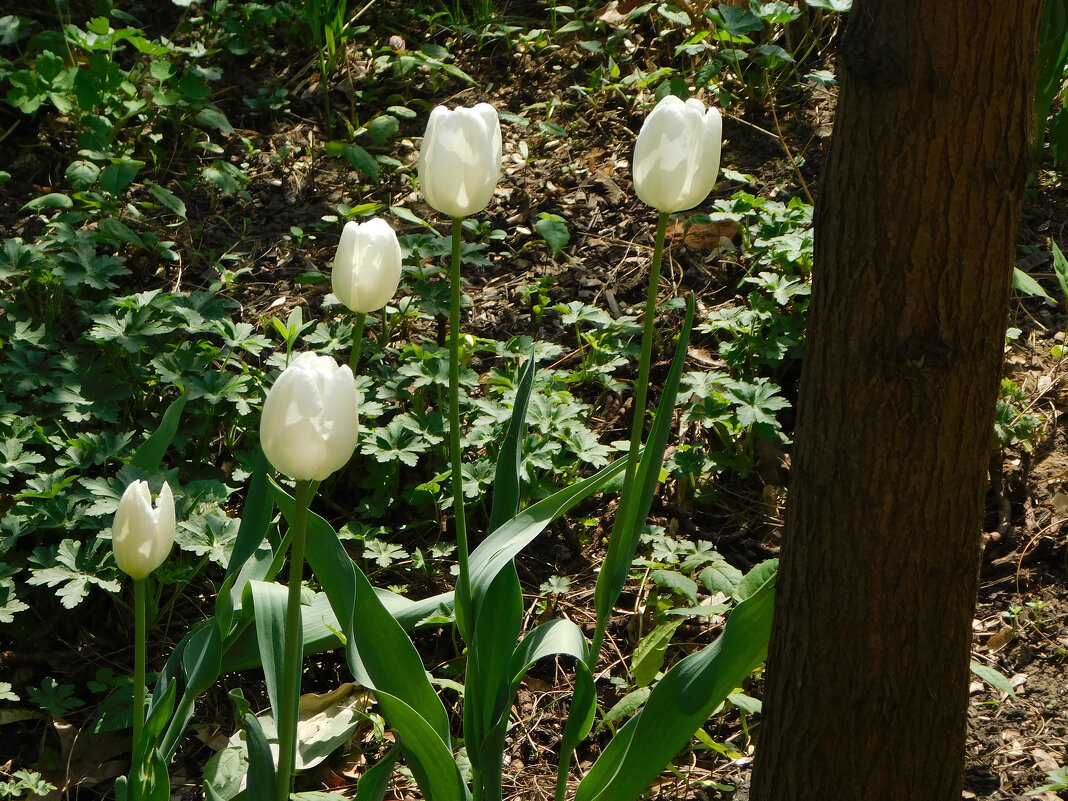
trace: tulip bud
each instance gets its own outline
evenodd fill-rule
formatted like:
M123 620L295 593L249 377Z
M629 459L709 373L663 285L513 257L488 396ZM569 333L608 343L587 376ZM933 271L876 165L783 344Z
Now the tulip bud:
M339 366L331 356L302 353L283 371L269 391L262 409L260 438L263 451L273 466L282 473L296 480L322 480L345 465L355 449L358 429L356 388L354 376L348 366Z
M402 256L397 236L389 224L382 219L374 218L362 224L351 221L344 226L334 261L332 276L333 292L342 303L354 312L367 313L383 308L396 291L400 280Z
M120 500L114 519L112 531L112 542L115 561L119 568L134 579L143 579L159 566L167 557L174 541L176 524L174 502L170 486L165 481L154 508L148 483L142 480L136 480L127 487Z
M502 158L502 137L497 111L488 103L480 103L472 108L458 107L451 111L443 106L435 107L430 116L420 151L418 170L421 189L429 205L452 218L464 217L485 208L491 199L498 180Z
M662 212L675 212L693 208L704 200L714 187L719 170L722 133L721 114L713 107L706 109L702 102L694 98L684 101L673 95L668 95L658 103L642 125L635 147L633 161L633 180L638 197L645 203Z

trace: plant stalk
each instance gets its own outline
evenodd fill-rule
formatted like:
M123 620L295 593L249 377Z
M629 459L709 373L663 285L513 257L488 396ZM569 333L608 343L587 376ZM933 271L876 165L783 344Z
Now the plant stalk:
M651 366L652 350L656 305L663 253L670 213L661 211L658 218L653 257L650 272L646 303L643 315L643 331L638 380L635 385L635 395L630 443L622 497L629 500L637 471L644 434L644 426L647 401L647 391Z
M146 620L147 614L146 583L147 579L134 579L134 611L135 633L133 704L133 753L137 752L138 745L142 737L145 720L145 706L146 640ZM140 770L140 766L132 765L131 771Z
M355 324L352 348L350 353L349 366L355 376L356 375L360 357L366 320L366 314L361 312L355 312Z
M459 622L468 623L471 606L468 557L469 557L465 515L462 473L461 435L459 417L459 358L460 326L462 218L452 218L452 259L450 267L450 284L451 288L449 349L450 355L449 380L449 425L453 504L460 578L458 585L463 590L456 599L456 604L464 611L456 616ZM471 634L461 629L461 633L466 638Z
M625 518L631 503L637 501L632 497L643 442L647 400L647 392L651 363L656 305L667 226L670 218L670 212L659 212L645 308L643 314L643 328L641 352L639 363L639 374L636 382L631 434L623 487L616 516ZM587 662L592 672L595 667L603 643L607 614L604 620L599 616Z
M279 750L276 778L277 801L287 801L290 794L297 747L296 737L301 674L302 650L301 592L304 557L307 514L313 492L312 481L298 481L294 493L294 516L291 524L292 538L289 563L289 578L284 640L283 667L284 684L278 713L277 730Z

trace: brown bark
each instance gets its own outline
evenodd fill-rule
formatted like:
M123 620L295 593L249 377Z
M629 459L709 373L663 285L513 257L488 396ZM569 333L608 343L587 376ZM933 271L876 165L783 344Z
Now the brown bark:
M971 634L980 558L981 515L1007 314L1016 229L1026 173L1040 0L856 0L840 47L841 96L816 219L814 282L762 725L751 792L754 801L921 799L960 801Z

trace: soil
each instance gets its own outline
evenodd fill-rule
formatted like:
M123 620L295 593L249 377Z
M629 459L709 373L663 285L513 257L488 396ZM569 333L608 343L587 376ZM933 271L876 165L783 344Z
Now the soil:
M490 264L464 274L472 304L465 326L470 333L498 337L522 332L566 344L569 333L549 323L538 326L518 288L542 276L553 275L552 302L582 300L617 313L642 302L655 218L631 191L628 161L649 97L637 103L635 91L598 93L592 103L572 88L574 64L589 55L573 44L539 52L494 41L480 49L459 47L457 66L477 79L477 89L450 82L440 94L423 98L430 105L491 101L502 111L538 117L530 107L555 97L551 120L568 135L506 123L502 185L483 218L508 234L488 250ZM1047 773L1068 760L1068 577L1065 562L1067 508L1056 493L1068 491L1068 433L1062 423L1064 366L1049 350L1064 339L1065 310L1030 299L1018 301L1010 323L1024 332L1007 351L1006 374L1025 384L1034 411L1044 416L1043 435L1034 453L1010 450L992 460L983 579L974 624L974 660L1009 676L1014 696L976 680L971 693L964 797L983 799L1018 798L1044 784ZM285 114L254 114L238 102L224 106L233 125L260 148L245 169L251 180L246 201L203 194L188 204L191 223L174 231L185 260L175 271L144 265L145 278L175 290L203 288L219 274L200 254L226 251L254 272L236 285L233 293L248 321L286 314L299 303L308 317L321 317L324 287L296 284L297 275L326 266L336 245L332 230L301 242L285 238L293 225L309 232L340 203L378 202L415 209L444 231L403 174L384 173L381 185L362 184L343 162L308 156L325 137L315 64L274 52L225 70L235 98L264 86L286 86L293 101ZM818 195L820 161L831 130L836 88L808 86L779 93L775 106L734 107L725 113L723 166L755 176L746 191L778 200ZM713 504L682 509L670 492L654 509L655 522L712 540L733 564L750 565L776 553L783 498L756 478L722 487ZM568 681L547 669L524 684L517 710L520 723L508 764L506 798L551 797L561 710L555 705ZM16 153L10 182L0 189L0 235L31 237L39 231L34 219L18 211L63 165L70 137L42 121L4 116L5 144ZM661 798L747 798L748 774L760 720L733 716L716 717L709 725L711 736L738 752L734 760L699 751L651 794ZM708 306L734 300L741 269L721 247L722 230L675 230L660 298L692 291ZM1045 253L1068 220L1068 196L1053 171L1037 172L1020 232L1020 259L1056 298L1059 293L1048 259L1029 255L1033 248ZM573 577L568 610L578 616L588 609L600 553L590 547L579 553L563 536L525 563L520 576L533 588L558 565ZM175 789L192 799L200 767L231 715L224 693L202 705L195 739L176 766ZM114 613L95 621L80 642L47 640L47 662L124 663L108 639L123 625ZM347 108L353 90L372 82L369 60L353 46L343 61L333 89L334 108ZM384 2L364 15L378 46L395 33L417 47L424 34L400 24L394 9ZM564 258L554 259L533 231L542 212L567 218L573 237ZM665 48L650 23L639 23L628 38L637 62L657 63ZM339 660L327 654L309 668L305 689L338 686L347 674ZM403 120L394 157L411 164L425 119ZM69 796L94 798L123 767L115 755L89 771L102 783ZM602 412L602 442L626 437L620 407L608 401ZM344 775L360 766L351 761L321 775L323 786L345 786ZM619 654L630 653L623 615L613 631ZM514 7L521 30L547 24ZM29 657L17 647L3 656L9 669ZM426 655L442 648L429 634L418 643ZM715 195L726 196L743 187L723 180ZM602 741L595 739L579 760L590 763ZM834 69L831 52L809 66ZM261 689L241 680L247 696L263 698ZM228 154L243 159L239 143L231 142ZM804 161L798 181L789 161ZM698 345L692 369L703 369ZM400 222L403 234L418 229Z

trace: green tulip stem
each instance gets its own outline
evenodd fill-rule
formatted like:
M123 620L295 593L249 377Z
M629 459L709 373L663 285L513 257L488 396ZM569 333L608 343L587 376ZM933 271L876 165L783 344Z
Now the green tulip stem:
M296 755L296 742L302 654L301 590L304 559L307 514L313 492L313 482L303 480L296 483L294 513L291 523L291 541L289 561L289 578L284 640L283 665L283 684L277 723L279 752L276 776L277 801L285 801L289 798Z
M460 330L462 218L452 218L452 259L450 269L451 298L450 303L450 324L449 417L450 449L454 515L459 565L459 584L462 588L462 597L456 597L456 603L465 611L457 615L458 620L467 622L467 614L471 607L467 539L462 474L461 436L459 418L459 354ZM462 630L460 634L468 634Z
M146 619L147 615L146 578L134 579L134 621L135 625L133 707L132 713L133 725L133 753L137 753L137 748L142 736L145 720L145 684L146 662ZM138 770L140 766L133 766L131 770Z
M355 376L356 375L361 352L363 338L366 320L366 314L362 312L356 312L352 348L350 353L349 366Z
M643 315L643 328L641 352L639 364L639 374L635 386L633 417L629 449L622 496L624 503L629 503L638 466L643 438L655 318L655 312L667 226L670 218L670 212L659 212L645 308Z

